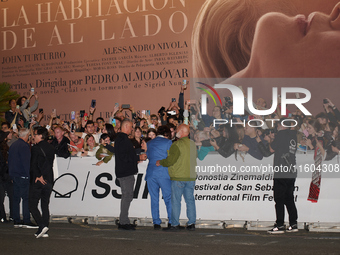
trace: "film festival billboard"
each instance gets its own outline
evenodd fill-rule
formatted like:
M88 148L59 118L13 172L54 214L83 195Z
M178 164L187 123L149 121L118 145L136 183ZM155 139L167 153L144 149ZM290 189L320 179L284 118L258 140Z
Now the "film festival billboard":
M11 83L12 89L27 97L33 87L39 98L39 106L47 115L55 108L63 120L69 120L71 111L88 110L92 99L97 101L95 116L108 120L115 104L131 104L139 115L144 109L156 113L162 106L169 107L172 97L177 99L185 79L189 82L184 93L185 107L191 115L183 120L191 126L191 137L197 144L197 158L195 195L198 219L210 219L275 220L273 189L273 179L278 177L275 170L288 173L288 178L297 178L294 186L294 199L302 221L338 222L340 210L338 197L339 189L339 150L338 125L340 118L338 94L340 77L340 5L337 0L318 1L190 0L76 0L45 1L1 0L1 39L1 81ZM99 169L95 176L89 171L83 192L67 198L70 204L66 212L59 206L65 197L55 189L56 196L50 203L59 214L76 214L71 205L77 203L86 215L86 203L93 203L101 212L88 211L89 215L109 215L115 205L119 205L119 188L115 182ZM150 211L138 208L149 205L143 177L146 166L142 165L132 215L139 217L151 216ZM285 136L277 148L275 138L281 131L294 129L297 135L293 140ZM58 159L59 175L71 173L63 159ZM285 145L288 150L277 159L278 153ZM108 209L105 205L113 199L115 203ZM97 187L105 187L105 197ZM77 166L73 166L73 175L77 175ZM84 179L84 173L80 173L78 179ZM165 218L165 208L161 207L161 212ZM111 190L116 196L110 196Z
M130 104L137 110L149 110L156 113L163 103L167 107L173 97L178 98L183 79L189 80L192 75L191 32L195 16L204 1L172 0L153 1L149 0L110 0L32 1L10 1L1 1L1 81L12 84L12 89L25 96L29 95L30 90L33 86L39 97L39 107L44 109L45 114L49 114L55 108L62 119L69 119L71 111L88 110L92 99L97 99L96 115L108 119L111 115L115 103Z

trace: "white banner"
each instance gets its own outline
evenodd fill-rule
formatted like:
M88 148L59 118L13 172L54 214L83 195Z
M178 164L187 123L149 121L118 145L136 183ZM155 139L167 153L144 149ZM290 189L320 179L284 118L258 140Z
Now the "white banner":
M198 177L196 183L195 194L197 213L197 218L204 220L222 220L275 221L275 213L272 186L272 173L268 172L268 168L273 162L273 156L259 161L247 155L245 159L246 163L239 157L237 161L234 155L226 159L215 153L209 155L202 161L198 161ZM117 184L114 172L114 158L107 164L94 166L97 161L94 157L82 158L73 157L69 159L57 158L59 176L55 183L51 199L50 212L54 215L118 217L120 210L120 200L121 190ZM295 184L295 198L298 211L299 222L339 222L340 208L340 185L338 156L331 161L327 161L322 170L321 190L318 202L314 203L307 201L313 168L313 154L299 154L297 158L298 177ZM139 163L139 172L136 176L135 189L135 195L130 208L130 217L151 218L150 199L144 178L148 162ZM160 201L160 213L162 218L166 218L165 204ZM181 219L185 219L185 204L182 200L182 210ZM208 165L211 173L201 173L206 170ZM260 168L261 172L254 172Z

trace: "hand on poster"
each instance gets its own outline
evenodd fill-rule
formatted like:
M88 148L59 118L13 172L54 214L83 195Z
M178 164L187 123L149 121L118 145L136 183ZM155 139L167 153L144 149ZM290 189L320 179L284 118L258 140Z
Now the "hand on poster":
M56 118L56 112L53 110L50 116L51 120L52 119Z
M188 83L189 85L189 81L187 80L183 80L181 88L181 93L184 93L184 90L188 89L187 88Z
M183 109L188 110L189 110L190 102L190 100L186 100L185 103L185 108Z
M334 106L334 105L330 100L329 98L325 98L323 101L323 104L326 111L328 110L328 106L329 107L333 108Z
M120 109L118 104L115 104L114 108L113 109L113 117L115 113Z
M58 124L58 126L61 122L60 116L57 115L56 118L56 124Z
M37 121L38 123L43 119L44 115L44 113L43 112L39 112L38 114Z
M128 110L130 110L133 114L135 111L135 110L133 106L131 104L130 107Z
M97 108L90 107L89 110L90 115L93 115L96 109Z

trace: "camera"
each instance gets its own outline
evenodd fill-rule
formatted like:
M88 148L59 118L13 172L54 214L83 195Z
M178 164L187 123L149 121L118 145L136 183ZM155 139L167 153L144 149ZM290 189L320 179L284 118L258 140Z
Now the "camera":
M273 129L265 129L263 132L263 136L269 135L273 133L275 134L275 130Z
M162 116L164 115L165 107L164 106L160 108L158 112L159 115Z
M231 97L224 97L225 103L225 107L228 108L233 105L233 100L232 102Z
M335 140L333 140L332 139L331 144L333 147L337 147L337 144Z
M323 99L323 104L325 104L329 103L327 99Z

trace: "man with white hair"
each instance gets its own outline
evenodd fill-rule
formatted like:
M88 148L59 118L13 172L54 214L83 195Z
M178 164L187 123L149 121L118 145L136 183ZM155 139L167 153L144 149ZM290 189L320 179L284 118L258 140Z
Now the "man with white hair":
M30 220L29 203L30 169L30 160L31 156L30 147L28 143L29 136L30 132L28 129L19 129L19 139L10 146L8 159L9 173L10 178L13 182L13 213L14 227L17 228L21 227L26 228L37 228L37 226L33 225ZM23 223L21 222L20 215L20 204L22 198L22 203Z

